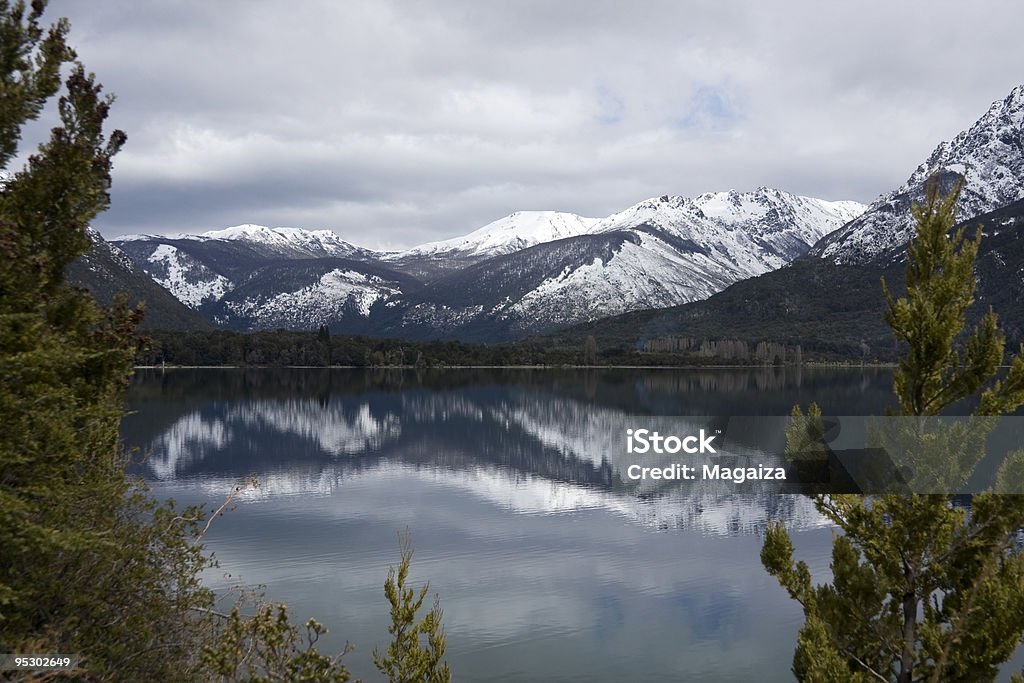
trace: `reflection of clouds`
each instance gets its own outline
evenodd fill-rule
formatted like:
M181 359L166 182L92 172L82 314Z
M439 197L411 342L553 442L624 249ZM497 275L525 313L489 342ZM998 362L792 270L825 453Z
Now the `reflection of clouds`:
M498 471L453 472L391 464L348 475L331 496L273 496L265 489L247 494L247 503L226 518L235 528L217 526L209 540L225 568L261 583L277 584L301 576L294 589L310 595L310 614L322 615L324 604L360 605L360 613L385 614L378 606L380 577L395 557L395 532L408 527L415 542L414 581L428 580L441 597L453 649L503 648L515 643L534 651L537 639L583 639L583 644L611 639L614 656L636 657L638 652L651 652L656 658L683 647L691 658L706 652L732 653L737 641L752 643L740 656L753 661L773 648L764 642L777 632L781 613L792 617L792 630L778 635L785 652L789 652L800 614L757 561L761 539L724 524L721 534L708 532L709 524L663 533L649 527L616 521L630 508L659 507L624 495L583 495L572 508L566 498L546 496L552 485ZM795 536L801 554L818 574L827 568L828 532L804 497L779 495L793 504L782 512L791 528L805 530ZM770 504L757 496L718 501L715 520L762 519ZM688 504L682 498L659 503L670 519ZM203 481L214 498L233 482ZM364 645L368 638L347 627L342 635ZM807 536L824 541L810 553L804 545ZM374 625L372 632L383 634L386 624ZM266 542L239 543L249 537Z
M162 480L154 488L187 504L204 503L212 510L252 471L261 487L241 492L238 508L215 521L204 541L222 564L213 581L219 587L225 572L268 587L268 595L290 604L298 617L314 616L331 627L322 651L337 651L350 639L359 648L345 658L359 675L375 671L369 653L387 640L388 619L380 582L397 558L396 533L409 529L416 549L411 577L441 594L452 664L469 679L544 680L544 673L572 671L575 680L784 680L789 674L793 640L803 619L799 608L760 566L761 532L769 520L783 520L793 531L798 556L809 561L815 577L828 577L831 530L804 496L768 494L722 482L632 482L625 479L624 435L626 427L660 429L664 418L678 434L708 419L689 415L717 395L700 393L706 372L687 385L666 371L607 386L602 378L588 395L583 376L539 375L533 381L375 385L360 373L334 373L330 381L275 385L278 375L253 373L263 384L202 393L205 373L170 397L194 401L169 430L151 443L165 457L153 470ZM761 449L765 443L755 425L727 443L739 456L746 443ZM630 417L630 411L653 413L686 404L678 418ZM139 408L141 414L164 407L155 402ZM663 465L648 454L642 464Z
M462 628L446 625L446 630L451 634L457 633L471 638L480 645L499 644L525 634L537 637L549 637L578 631L581 625L595 622L594 606L578 599L576 595L552 593L541 596L526 596L519 590L496 595L494 600L467 599L453 598L458 609ZM502 582L519 581L517 577L505 575ZM501 590L500 586L494 585L495 592ZM528 578L536 580L535 575Z

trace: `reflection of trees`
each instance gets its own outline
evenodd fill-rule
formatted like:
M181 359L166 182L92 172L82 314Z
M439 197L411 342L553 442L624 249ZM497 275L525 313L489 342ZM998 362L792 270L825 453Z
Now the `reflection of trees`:
M660 391L690 392L694 391L735 392L777 390L793 385L797 375L796 369L779 366L753 369L746 371L723 370L697 371L680 374L644 377L644 383L649 390Z
M682 373L666 372L659 374L644 374L641 379L643 389L648 392L679 395L712 394L708 399L719 404L730 401L742 405L736 398L739 394L749 403L750 396L757 394L757 406L761 414L787 415L791 406L784 403L784 398L792 395L824 393L848 407L842 414L860 415L872 405L884 406L892 402L888 386L891 381L890 371L881 369L834 370L828 369L808 369L801 367L780 366L748 369L693 370ZM711 414L728 414L728 411L705 411ZM773 410L776 404L780 406L779 410ZM741 410L735 414L747 414ZM779 402L772 393L778 394Z
M837 414L876 414L891 402L891 372L884 370L837 370L781 367L748 369L552 369L470 368L450 369L224 368L210 369L138 370L134 375L128 400L130 407L153 401L167 407L177 399L188 404L183 410L210 400L234 400L241 396L272 399L317 396L322 398L414 391L442 392L485 387L533 388L549 395L620 409L638 414L747 414L755 407L757 414L787 415L794 402L808 403L826 393ZM750 400L756 391L756 406Z

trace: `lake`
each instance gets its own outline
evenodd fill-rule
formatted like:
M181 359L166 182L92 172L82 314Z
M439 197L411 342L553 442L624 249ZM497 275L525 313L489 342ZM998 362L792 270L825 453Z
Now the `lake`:
M683 423L695 416L784 416L795 405L816 402L835 415L877 414L892 404L891 370L781 368L742 370L621 369L597 370L503 369L397 370L301 369L187 369L138 371L130 388L122 438L145 458L138 470L160 495L216 508L248 476L259 482L238 495L236 507L215 521L204 540L222 564L206 578L219 589L241 581L265 586L268 599L288 603L297 622L313 616L332 631L319 643L321 651L336 652L348 641L356 647L344 660L357 678L379 680L370 653L388 643L388 611L382 588L387 569L398 561L398 535L408 529L415 551L411 577L440 595L448 641L447 657L457 680L534 681L792 680L789 668L802 612L760 565L761 534L769 520L783 520L791 529L798 557L808 562L817 580L827 580L832 531L804 496L774 493L760 481L738 486L725 482L635 481L626 476L623 430L665 416ZM739 438L732 448L757 448Z

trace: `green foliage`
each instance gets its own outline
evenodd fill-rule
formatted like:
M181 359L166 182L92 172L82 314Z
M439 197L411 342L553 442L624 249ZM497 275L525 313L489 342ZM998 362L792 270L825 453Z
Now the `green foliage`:
M0 2L0 162L5 170L17 152L22 129L60 89L61 65L72 62L57 107L59 123L23 168L0 182L0 414L4 420L0 443L0 653L78 653L77 679L95 681L206 681L227 668L246 672L254 680L347 680L344 667L318 656L311 646L323 629L309 623L306 648L281 609L271 622L262 606L252 618L220 618L212 609L214 597L198 578L213 562L198 543L203 510L153 502L142 484L126 477L118 433L124 393L138 347L135 330L142 313L120 303L107 310L63 280L66 267L89 247L87 225L109 202L111 160L126 139L119 130L105 137L103 127L111 101L64 43L68 22L60 20L46 32L39 23L46 2ZM252 651L224 653L239 633L249 634ZM233 669L229 654L239 658Z
M580 361L579 348L549 348L530 343L488 345L439 340L422 342L332 334L324 327L316 332L280 330L243 333L231 331L157 331L150 333L151 343L138 354L137 361L140 365L194 365L344 367L441 367L466 366L577 365ZM594 348L595 365L639 364L644 361L639 354L613 349L598 351ZM679 364L680 358L668 362Z
M1003 359L1005 340L991 308L961 344L954 343L965 334L967 308L974 303L974 264L982 236L980 227L971 240L966 238L966 229L962 228L949 237L955 223L955 209L960 190L959 183L946 197L940 197L937 183L931 182L928 187L925 204L913 206L913 214L918 226L916 239L909 245L906 274L907 296L896 300L882 282L888 306L884 318L898 339L906 343L908 351L900 361L895 376L894 386L903 414L917 416L937 415L944 407L975 394L993 375ZM1018 356L1014 360L1005 382L997 382L983 393L980 415L996 415L1015 410L1024 400L1024 357Z
M1024 495L1024 450L1018 450L1008 455L998 472L995 489L996 493Z
M437 595L431 608L418 622L417 616L429 591L429 584L424 584L418 591L407 585L408 576L413 552L407 534L400 538L401 557L398 569L390 568L383 588L390 606L391 622L389 630L393 640L384 653L375 648L373 655L375 665L393 683L450 683L451 674L448 664L442 661L446 647L446 638L442 624L442 612Z
M843 532L833 541L831 584L814 585L807 563L793 560L793 545L781 524L769 527L761 555L763 565L804 609L805 619L794 657L793 671L801 681L870 680L899 681L992 680L1020 642L1024 629L1024 558L1016 546L1016 535L1024 523L1024 497L992 493L973 497L967 509L948 495L814 495L817 509ZM970 330L966 311L974 299L974 264L981 234L969 240L962 229L950 236L959 187L943 198L933 182L922 205L914 207L918 235L909 250L906 297L897 299L885 288L888 324L907 349L895 376L894 387L905 419L895 419L884 443L911 453L916 474L913 485L933 492L963 483L983 454L984 438L993 425L991 417L1015 410L1023 402L1024 360L1016 355L1003 379L994 378L1003 357L1003 335L991 310ZM976 416L967 426L932 419L953 402L976 396ZM1010 490L1024 457L1015 453L1006 461L996 483L998 491ZM793 452L808 452L806 443L793 444ZM807 433L796 429L790 438Z
M28 15L23 0L12 4L7 0L0 3L0 107L0 167L5 168L16 153L22 125L25 121L37 119L45 104L61 87L60 67L75 57L64 41L68 26L66 19L55 23L45 35L39 22L46 3L33 2Z
M788 461L805 460L823 460L826 455L826 447L823 442L824 426L820 409L815 402L809 406L806 417L799 406L794 406L791 412L791 419L786 429L786 444L784 454Z
M102 669L120 660L124 654L110 642L112 633L134 643L128 618L147 613L146 604L134 601L121 616L100 621L83 618L94 601L98 612L107 612L108 593L115 601L125 593L123 581L133 575L138 559L120 545L123 537L162 547L175 544L174 538L147 533L124 512L153 513L121 476L116 444L121 398L135 351L133 330L139 314L122 306L101 311L88 296L68 288L61 278L62 269L87 246L86 224L107 205L110 159L125 139L117 130L106 140L101 130L109 102L79 64L74 64L59 103L60 124L28 164L0 187L0 344L0 408L6 424L0 435L0 540L6 559L0 566L0 650L17 653L28 643L48 644L47 651L87 651L86 664ZM38 24L44 4L36 2L26 17L24 3L0 3L0 29L4 39L0 65L0 157L6 166L16 152L22 124L36 116L59 87L59 68L74 55L63 43L67 23L59 22L46 34ZM144 582L136 595L143 600L150 586Z
M288 620L286 605L261 604L255 615L243 619L237 606L232 610L216 640L203 646L202 657L204 667L213 675L209 680L252 683L301 682L345 683L350 677L348 671L338 661L340 657L331 658L318 653L314 646L317 640L328 631L312 618L306 622L304 635Z
M284 330L250 332L193 330L189 331L156 330L149 333L150 343L137 356L138 365L219 366L384 367L525 366L575 366L581 364L603 366L651 366L762 365L773 364L777 355L797 363L802 354L799 346L793 346L767 357L759 355L761 346L768 350L782 347L762 342L751 347L756 350L747 358L712 354L638 351L631 347L614 346L599 349L596 340L591 344L584 340L573 346L550 346L534 341L500 344L474 344L455 341L415 341L332 334L324 327L315 332ZM730 340L708 342L710 346L726 345Z

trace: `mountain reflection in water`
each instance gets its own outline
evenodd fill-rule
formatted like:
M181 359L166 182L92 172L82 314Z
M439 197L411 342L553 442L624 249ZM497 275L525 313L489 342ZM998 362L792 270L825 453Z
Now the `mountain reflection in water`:
M787 415L794 404L817 402L835 415L876 414L892 403L889 371L769 368L752 370L468 370L406 371L293 369L140 371L133 380L122 438L139 452L138 473L151 480L157 492L190 503L218 504L232 488L253 474L260 486L243 491L241 508L217 520L205 540L228 572L267 586L269 597L290 603L300 621L312 615L333 627L327 648L357 643L347 662L363 680L374 680L369 652L386 642L386 612L381 587L387 568L397 557L396 533L409 527L416 549L414 580L427 580L442 597L453 671L464 680L545 680L786 679L800 612L759 566L760 532L770 519L783 519L794 530L798 550L819 577L826 574L831 532L806 498L732 486L630 481L623 472L639 458L622 454L625 430L658 416L675 416L676 424L700 425L699 416ZM756 450L759 434L749 434L734 447Z

